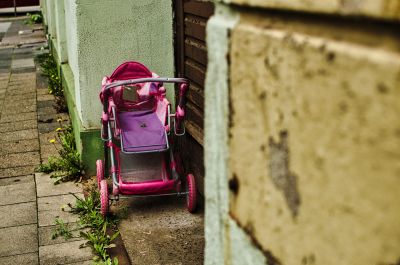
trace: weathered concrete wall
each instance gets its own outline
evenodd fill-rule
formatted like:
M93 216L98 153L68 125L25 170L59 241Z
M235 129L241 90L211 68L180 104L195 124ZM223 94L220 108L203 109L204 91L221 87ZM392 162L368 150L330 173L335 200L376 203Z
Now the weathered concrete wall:
M47 0L45 1L46 7L46 12L47 24L48 28L47 29L47 33L54 38L56 37L56 29L55 12L56 14L55 5L55 1L53 0Z
M65 13L64 0L59 0L55 1L55 12L56 34L56 46L59 62L63 63L67 62L68 59L66 43L66 32L65 17Z
M46 0L40 0L40 6L43 18L43 22L46 26L47 24L47 15L46 6L47 8Z
M97 100L102 77L110 74L121 63L128 60L136 60L142 62L152 70L163 76L173 76L172 6L170 0L158 1L154 0L124 1L112 1L82 0L77 2L77 42L78 70L80 74L79 84L75 87L79 92L81 104L77 104L84 128L99 128L99 114L101 110L101 103Z
M72 97L68 102L74 124L80 125L76 130L82 141L78 140L82 154L88 168L88 173L93 172L93 161L99 157L99 151L101 144L98 138L99 122L101 111L101 105L98 97L103 76L108 75L121 63L130 60L140 61L146 65L153 71L162 76L173 76L174 72L173 57L173 41L172 2L168 0L157 1L157 0L116 1L100 0L68 0L60 1L55 4L55 0L46 0L47 6L57 6L57 24L53 22L53 16L55 12L47 12L49 31L61 62L69 62L64 68L69 74L63 77L67 96ZM170 89L166 94L172 102L174 99L174 91ZM63 23L65 23L65 31L63 31ZM63 8L65 14L62 18Z
M231 1L235 3L258 6L252 9L222 4L216 9L236 14L239 19L235 26L223 24L224 13L218 11L208 26L208 43L210 50L219 48L218 39L227 50L209 52L209 68L207 80L225 80L227 87L220 92L212 92L224 82L206 84L206 185L206 237L206 264L343 264L397 264L400 260L400 206L398 196L400 192L400 81L400 41L397 18L398 13L384 12L371 8L359 12L366 16L374 12L386 21L354 20L301 13L271 12L273 1ZM274 1L281 4L279 8L296 9L299 2ZM224 114L215 114L217 107L210 104L229 106L229 110L221 109ZM227 64L227 72L216 71L215 66ZM359 15L339 8L340 14ZM228 209L224 209L225 202L229 204ZM365 1L368 6L374 3Z
M221 0L220 1L228 3L232 3L240 5L273 9L318 13L335 14L345 16L365 16L387 20L396 19L400 19L400 2L397 0L365 0L361 1L357 0L328 0L320 1L298 0Z

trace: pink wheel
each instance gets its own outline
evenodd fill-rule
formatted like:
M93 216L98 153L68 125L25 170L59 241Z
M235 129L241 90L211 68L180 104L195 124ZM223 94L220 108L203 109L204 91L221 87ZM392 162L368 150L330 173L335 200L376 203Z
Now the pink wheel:
M96 163L96 174L98 186L99 190L100 188L100 183L104 178L104 168L103 161L101 160L97 160Z
M197 204L197 193L195 179L193 175L192 174L188 174L187 177L187 181L186 186L187 184L187 189L186 191L188 192L186 197L187 201L187 208L190 213L191 213L195 212Z
M100 183L100 195L101 209L101 213L104 218L107 214L109 210L109 205L108 190L107 181L103 179Z

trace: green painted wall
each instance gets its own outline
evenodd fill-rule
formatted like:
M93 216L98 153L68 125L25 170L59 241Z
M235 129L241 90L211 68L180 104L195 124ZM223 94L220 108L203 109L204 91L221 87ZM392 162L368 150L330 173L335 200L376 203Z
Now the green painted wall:
M98 95L100 91L102 77L110 75L115 68L123 62L131 60L139 61L161 76L173 76L174 71L173 50L172 0L160 0L112 1L76 0L57 3L57 9L52 7L47 9L47 18L54 18L54 12L62 12L63 6L65 14L65 32L62 28L62 16L58 13L59 23L59 34L53 34L52 42L59 61L68 63L61 66L62 77L72 122L74 126L79 149L82 153L82 158L87 168L87 174L95 174L95 159L102 157L102 143L99 137L101 106ZM48 19L49 29L55 29L54 20ZM169 89L167 96L173 101L174 90ZM54 6L53 1L46 0L47 6ZM66 44L62 43L65 35Z

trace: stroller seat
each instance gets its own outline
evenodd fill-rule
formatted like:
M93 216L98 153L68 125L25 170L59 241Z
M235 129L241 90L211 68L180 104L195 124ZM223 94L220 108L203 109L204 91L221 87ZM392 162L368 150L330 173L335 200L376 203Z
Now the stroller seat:
M156 112L150 111L133 111L131 112L119 112L117 116L118 121L121 132L121 148L124 153L149 152L152 151L163 151L168 149L168 144L166 131L164 126L158 117Z

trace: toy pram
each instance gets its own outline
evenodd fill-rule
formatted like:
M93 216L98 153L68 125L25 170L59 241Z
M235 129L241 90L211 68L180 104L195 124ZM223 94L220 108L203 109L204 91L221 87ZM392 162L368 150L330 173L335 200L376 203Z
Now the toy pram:
M172 146L174 134L178 136L184 135L185 131L184 124L186 93L189 88L189 81L183 78L161 78L147 69L143 64L136 62L126 62L117 67L111 76L103 79L100 98L103 105L101 138L104 142L104 164L102 160L96 160L98 186L100 191L101 207L101 213L105 216L109 210L109 199L117 200L123 195L139 196L186 195L188 212L194 212L196 208L196 185L194 175L188 174L186 178L186 191L181 190L181 178L182 170L179 161L175 158ZM175 83L179 88L179 100L175 114L170 113L171 106L166 97L166 90L162 83ZM105 177L105 169L111 173L112 183L112 196L109 196L108 186Z

